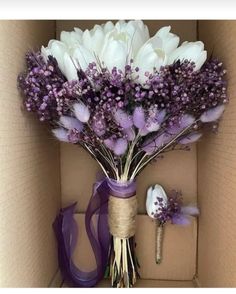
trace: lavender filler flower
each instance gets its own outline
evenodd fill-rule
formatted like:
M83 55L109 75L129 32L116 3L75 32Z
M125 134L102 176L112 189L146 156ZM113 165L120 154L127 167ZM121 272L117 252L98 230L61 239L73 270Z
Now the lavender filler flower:
M119 21L114 25L111 21L84 32L77 27L73 32L62 32L60 40L51 40L47 47L42 47L40 52L30 52L26 54L26 71L19 75L18 84L24 95L24 103L26 110L35 113L40 121L48 123L55 137L61 141L78 145L85 149L97 161L108 181L113 180L126 187L127 183L132 183L147 164L171 150L189 150L188 145L200 139L205 130L217 131L218 123L228 101L226 93L225 69L220 61L213 59L206 61L207 55L202 42L185 42L178 47L180 37L170 32L170 27L162 27L151 39L147 27L142 21ZM133 236L122 238L113 236L110 265L110 272L113 286L128 287L135 283L137 272L134 255ZM170 211L162 212L163 222L168 219ZM122 255L121 263L116 260L121 248ZM171 220L177 221L177 213ZM125 209L119 209L121 214ZM117 225L120 218L117 216Z

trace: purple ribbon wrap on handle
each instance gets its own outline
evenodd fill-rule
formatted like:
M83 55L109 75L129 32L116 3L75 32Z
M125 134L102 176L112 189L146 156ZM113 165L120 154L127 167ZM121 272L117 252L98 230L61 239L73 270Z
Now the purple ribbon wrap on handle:
M105 270L108 263L108 254L110 242L110 236L108 224L108 204L109 194L121 198L127 198L133 196L136 190L136 186L134 181L125 183L118 183L117 181L106 178L95 183L93 189L93 193L86 211L85 220L86 231L96 260L96 267L93 271L85 272L76 267L72 259L78 237L78 230L76 222L73 217L76 205L75 203L65 208L61 209L53 224L54 229L58 243L58 254L59 266L63 275L64 279L70 282L77 287L94 287L104 276ZM94 215L97 215L95 227L92 220Z

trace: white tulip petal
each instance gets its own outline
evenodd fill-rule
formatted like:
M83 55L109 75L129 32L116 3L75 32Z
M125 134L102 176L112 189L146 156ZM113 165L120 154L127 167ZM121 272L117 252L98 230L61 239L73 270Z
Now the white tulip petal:
M180 38L176 35L170 32L171 27L169 26L165 26L167 27L162 27L156 34L154 37L159 37L162 41L162 46L161 48L166 52L164 53L169 54L178 47L179 42Z
M114 24L110 21L109 21L104 24L102 26L104 33L106 34L114 29Z
M154 209L153 205L152 196L153 187L152 186L148 189L147 193L146 206L147 215L148 213L149 217L154 218Z
M64 73L68 81L75 80L77 80L78 79L77 70L75 65L72 59L67 52L64 55L63 62L64 60Z
M202 51L198 59L195 64L196 64L196 67L194 69L195 71L200 69L205 62L207 58L207 51Z
M184 60L188 60L193 62L197 65L196 66L194 70L197 70L201 68L207 57L206 51L202 51L204 50L204 44L200 41L196 41L198 42L185 42L179 47L171 53L168 59L168 64L172 64L174 62L178 60L182 61Z
M77 35L78 33L78 37L79 35L82 39L83 32L80 28L74 27L74 31L75 31Z
M82 46L76 48L73 52L72 56L74 60L75 60L78 66L78 68L81 68L84 72L87 69L90 63L95 62L95 58L89 50Z
M43 46L41 48L41 55L42 55L45 62L47 62L49 54L50 56L51 54L51 53L50 49L46 48Z
M157 183L154 187L153 193L153 197L156 199L158 198L162 199L162 203L164 207L166 207L168 202L168 198L162 186L158 184Z
M167 57L164 51L158 48L156 49L153 48L152 45L147 43L141 49L138 53L137 56L134 61L134 67L138 67L139 68L139 72L138 73L139 77L138 81L143 84L144 83L145 83L147 79L146 72L152 73L154 69L159 70L161 66L164 66L167 62Z
M171 29L171 26L165 26L161 28L160 28L155 35L159 36L161 38L165 38L169 33Z
M101 58L100 58L103 63L104 61L104 65L111 71L114 67L116 67L121 70L124 71L125 66L127 62L127 58L128 54L126 45L123 42L115 40L110 40L112 41L108 41L102 51Z
M59 67L63 74L65 74L64 56L65 52L66 52L66 48L64 44L62 42L58 41L55 41L49 45L52 47L50 49L53 57L56 58Z
M69 47L72 47L80 45L82 43L82 39L80 35L73 31L72 32L62 31L60 35L60 40L64 43Z

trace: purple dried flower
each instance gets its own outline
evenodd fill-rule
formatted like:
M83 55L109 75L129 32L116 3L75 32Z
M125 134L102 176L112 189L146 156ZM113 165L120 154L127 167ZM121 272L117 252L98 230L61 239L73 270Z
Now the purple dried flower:
M194 132L196 133L191 133L187 135L183 138L181 140L180 139L178 143L183 145L185 144L189 144L193 143L197 141L202 137L202 133L200 133Z
M69 142L68 136L68 132L65 129L61 128L56 128L58 129L53 129L52 132L56 138L60 141L65 142Z
M224 105L220 105L218 106L217 106L206 111L200 116L200 120L204 123L212 122L218 120L220 118L223 113L225 109L225 107Z
M154 132L159 130L160 129L160 125L158 121L156 119L148 118L146 123L145 125L145 129L149 132Z
M135 126L139 129L140 129L144 128L145 124L145 116L144 111L142 107L137 107L134 109L133 116L133 122Z
M120 126L125 129L131 128L133 125L132 119L127 113L126 114L123 110L119 109L115 111L114 116L116 123Z
M19 86L25 96L24 104L27 110L36 113L41 121L48 121L51 126L62 125L63 127L58 134L60 140L82 145L86 143L90 145L97 157L100 158L101 144L112 150L115 155L122 156L128 148L128 141L134 140L138 129L140 137L134 149L134 156L139 153L132 162L130 172L134 170L139 159L143 156L142 151L151 156L156 152L165 148L174 149L178 142L182 144L192 143L200 137L201 129L209 122L215 121L222 114L224 106L228 101L226 94L226 83L224 79L225 71L219 61L213 60L206 62L200 70L194 71L195 64L188 61L178 61L173 64L161 67L158 71L154 69L151 74L147 75L147 81L144 87L133 77L138 75L132 65L126 67L124 73L116 68L110 70L98 67L95 63L91 63L85 71L78 70L78 79L68 82L59 68L56 60L50 55L45 63L40 53L31 53L26 56L27 66L27 72L19 76ZM121 171L125 160L119 161L114 155L116 167ZM188 127L190 128L175 140L173 139ZM216 123L211 129L216 130Z
M187 215L194 216L199 215L199 209L195 206L185 206L181 207L181 213Z
M166 114L166 110L164 110L166 109L162 110L158 112L157 111L156 118L157 122L161 125L165 118Z
M75 129L81 132L83 129L83 124L75 118L67 116L61 116L59 122L60 120L60 122L63 126L64 127L69 130L70 129Z
M180 214L177 214L173 215L171 220L172 224L181 225L185 226L190 224L190 220L186 215Z
M73 105L74 113L77 119L83 123L87 123L90 117L90 113L88 107L85 105L81 103L76 103Z
M103 141L105 145L108 149L113 150L115 145L115 142L113 138L108 138Z
M124 131L123 131L126 136L128 141L131 141L135 139L135 132L133 128L126 128L128 129L124 129Z
M173 125L168 128L168 132L175 135L181 132L185 129L189 127L195 122L195 118L192 116L188 114L185 114L180 117L179 117L177 122Z
M72 129L68 131L68 139L70 143L75 144L79 142L80 138L80 131L79 133L76 129Z
M120 138L116 140L114 146L113 150L115 155L119 156L123 155L126 151L128 146L127 140Z
M92 128L94 131L99 137L105 134L106 132L106 125L105 121L101 116L100 118L94 117L92 125Z
M156 137L147 140L147 142L144 142L142 146L142 150L148 154L148 155L152 155L154 153L160 148L164 146L166 144L171 141L172 136L166 133L163 133L163 134L155 136Z

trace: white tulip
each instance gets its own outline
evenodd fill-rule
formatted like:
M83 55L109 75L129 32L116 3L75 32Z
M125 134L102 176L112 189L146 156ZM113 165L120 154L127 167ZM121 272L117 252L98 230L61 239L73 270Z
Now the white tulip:
M163 41L157 36L155 36L147 41L140 49L137 54L137 55L134 60L134 67L138 67L139 69L138 73L139 79L138 79L141 84L145 83L147 79L146 72L150 74L152 73L154 69L159 70L161 66L167 65L166 64L168 59L166 54L164 50L162 49Z
M85 30L82 38L84 47L85 47L93 53L97 55L100 54L102 46L103 46L104 38L105 37L104 32L102 27L98 25L95 25L93 29L89 31L90 30Z
M160 203L162 203L163 206L161 207L167 207L168 199L166 194L162 186L157 184L155 186L151 186L148 190L147 192L146 205L146 209L147 213L151 218L155 218L155 214L157 214L161 209Z
M108 68L110 71L115 67L120 70L124 71L124 70L129 58L129 54L128 49L127 42L125 34L121 35L114 31L113 31L105 38L105 42L100 55L100 61L102 62L103 66Z
M160 28L153 38L158 37L162 40L162 48L168 56L174 50L178 47L178 46L180 38L176 35L172 33L170 33L171 27L172 26L167 26L165 27Z
M179 47L171 53L168 60L168 64L171 64L178 60L182 61L184 60L188 60L194 62L196 66L195 66L194 70L199 70L206 60L207 56L207 52L204 50L204 46L203 42L199 41L195 42L185 42Z
M130 51L132 51L134 56L135 56L140 48L149 38L149 31L147 26L140 20L132 20L128 22L122 21L118 21L115 25L116 28L119 33L124 33L129 36L128 37L128 44L127 44Z
M141 21L131 21L127 22L123 21L118 21L115 25L113 30L109 31L105 36L104 40L104 44L102 48L101 53L99 56L101 62L111 71L114 66L123 71L124 71L125 65L129 63L131 59L133 59L136 54L141 46L148 40L149 34L147 26Z

